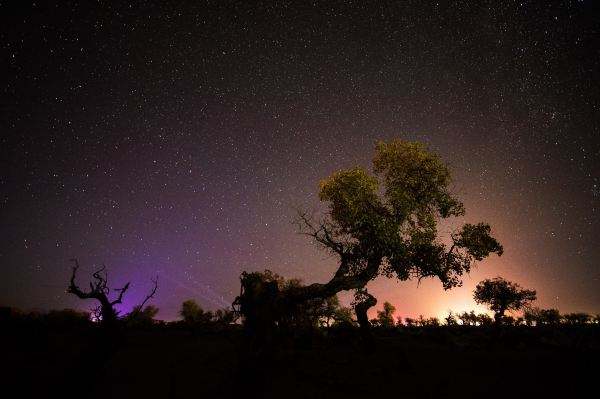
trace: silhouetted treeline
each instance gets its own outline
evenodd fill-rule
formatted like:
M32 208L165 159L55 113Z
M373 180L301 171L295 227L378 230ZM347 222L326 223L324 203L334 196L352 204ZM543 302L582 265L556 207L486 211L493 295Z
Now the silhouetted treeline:
M503 316L502 323L506 326L530 326L528 327L543 326L578 325L600 326L600 315L593 315L581 312L573 313L560 314L557 309L547 309L531 308L525 310L522 316L515 317L511 316ZM452 326L464 326L468 327L489 326L493 325L495 322L494 318L485 313L477 313L472 311L455 314L451 312L441 321L437 317L426 318L422 316L418 318L404 318L404 320L398 319L396 323L396 327L429 327Z
M233 326L236 320L236 314L230 309L219 309L215 311L205 311L191 299L183 303L180 313L182 320L170 321L156 320L159 309L155 306L149 305L141 309L137 306L131 311L121 316L116 313L113 327L124 329L180 328L191 329L198 331L203 329L207 330L229 326ZM99 328L104 326L98 316L93 312L70 309L44 311L24 311L13 307L1 306L0 311L0 327L23 328L40 328L47 327L55 329L66 329Z
M118 324L123 328L150 328L154 327L188 329L192 331L213 330L217 328L240 328L239 315L232 309L226 308L213 311L205 310L191 298L183 302L179 313L181 320L170 321L156 320L158 308L150 304L141 310L136 308L118 318ZM449 312L448 316L441 320L436 317L425 317L421 314L418 318L404 317L395 317L395 307L386 301L382 309L370 322L376 329L399 329L465 327L472 328L494 326L494 318L485 313L466 312L458 313ZM92 312L70 309L43 311L24 311L17 308L4 306L0 308L0 324L4 326L22 327L83 328L100 326ZM299 331L323 331L344 328L359 328L351 308L341 306L336 296L326 301L311 304L290 318L294 320L293 329ZM557 309L542 309L533 307L525 310L520 317L503 316L504 327L520 327L577 326L600 327L600 314L594 315L582 312L577 312L561 314Z

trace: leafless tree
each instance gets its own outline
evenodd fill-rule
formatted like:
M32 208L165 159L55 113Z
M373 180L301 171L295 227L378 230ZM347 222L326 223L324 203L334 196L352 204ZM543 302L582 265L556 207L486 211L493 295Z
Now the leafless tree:
M94 299L99 302L99 306L95 312L103 325L108 326L114 325L118 318L118 313L115 308L115 305L121 304L124 295L130 287L130 282L128 282L121 288L111 289L118 294L115 300L109 299L110 289L108 283L108 275L105 264L92 274L94 281L89 282L90 289L87 291L82 290L76 283L76 278L77 272L80 267L79 263L77 259L69 260L74 264L67 292L75 295L81 299ZM154 284L152 291L145 298L141 304L136 307L138 311L142 309L146 302L155 295L158 285L158 278L152 280Z

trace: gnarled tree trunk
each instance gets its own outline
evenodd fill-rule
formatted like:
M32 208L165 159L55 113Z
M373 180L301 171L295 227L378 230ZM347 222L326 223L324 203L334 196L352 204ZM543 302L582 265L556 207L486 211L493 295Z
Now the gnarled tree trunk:
M372 257L361 271L351 274L349 263L343 261L333 278L328 283L316 283L305 286L293 287L284 291L280 290L276 281L263 281L257 273L243 273L241 279L241 293L234 303L239 306L239 310L244 318L244 324L251 346L250 351L261 352L264 345L270 345L279 323L284 315L299 304L315 299L325 299L345 290L362 289L369 281L377 276L381 262L381 257ZM376 304L377 300L365 291L362 300L356 304L355 309L363 336L370 332L370 325L367 315L367 310Z
M377 304L377 299L373 296L364 291L361 294L362 298L363 297L361 301L355 304L354 308L359 326L363 334L368 334L371 326L368 317L367 313L369 309Z

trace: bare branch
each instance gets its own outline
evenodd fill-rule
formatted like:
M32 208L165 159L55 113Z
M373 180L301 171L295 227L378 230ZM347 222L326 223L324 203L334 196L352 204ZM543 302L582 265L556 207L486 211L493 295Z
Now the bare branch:
M347 252L344 244L334 239L334 233L328 226L327 221L320 221L318 226L315 226L312 221L312 217L307 216L306 212L298 211L298 216L299 220L298 223L301 234L306 235L312 238L317 242L341 256Z
M76 287L75 281L76 275L76 273L79 268L79 264L77 259L74 258L69 260L72 262L74 262L75 266L73 266L72 271L72 275L70 281L70 285L68 290L69 290L73 287Z
M73 294L82 299L93 298L93 289L89 292L85 292L80 289L75 282L77 270L78 270L80 266L77 259L74 258L69 260L75 264L72 269L72 274L70 279L70 283L66 291Z
M114 291L119 292L119 294L118 298L110 303L112 305L121 304L123 296L128 289L130 285L130 282L129 282L123 287L118 289L114 289Z
M143 308L147 301L154 297L155 294L157 290L158 284L158 276L155 277L157 278L152 279L152 281L154 284L152 291L148 294L139 306L139 311L143 310Z
M99 291L106 293L104 294L108 294L107 281L107 273L105 272L106 268L107 267L103 264L101 268L96 271L92 274L93 278L97 280L93 288L94 291L101 292ZM104 271L104 277L100 274Z

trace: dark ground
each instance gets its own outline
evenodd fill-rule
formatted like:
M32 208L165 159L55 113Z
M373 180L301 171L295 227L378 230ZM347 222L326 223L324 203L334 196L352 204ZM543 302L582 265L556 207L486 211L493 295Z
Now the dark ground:
M515 328L506 330L471 328L408 329L376 332L374 349L366 350L352 331L329 333L327 337L299 338L283 342L267 362L247 361L241 355L243 338L240 331L191 332L184 329L160 328L142 331L125 331L111 344L103 342L97 330L86 328L64 331L43 328L3 329L1 336L2 368L0 383L4 392L17 390L6 398L48 397L109 398L214 398L226 397L265 398L371 398L379 397L410 398L498 398L597 397L597 385L600 368L600 329L596 327L566 328L554 329Z

